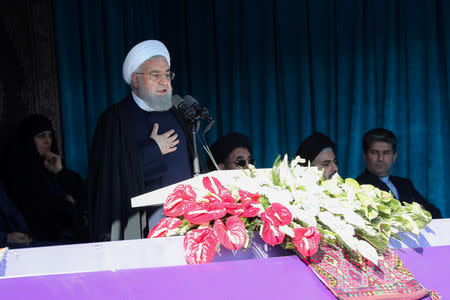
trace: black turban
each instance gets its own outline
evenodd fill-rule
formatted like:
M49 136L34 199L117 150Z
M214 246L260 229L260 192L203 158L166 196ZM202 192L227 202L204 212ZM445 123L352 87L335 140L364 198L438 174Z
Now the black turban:
M235 132L232 132L228 134L219 138L210 148L213 156L217 164L224 163L229 154L235 149L239 147L246 148L252 154L252 146L248 137L243 134ZM215 166L208 156L208 167L210 171L215 170Z
M325 148L332 148L334 152L336 146L331 139L327 136L318 132L312 134L302 142L295 155L305 159L307 161L303 165L308 165L308 161L312 162L321 151Z

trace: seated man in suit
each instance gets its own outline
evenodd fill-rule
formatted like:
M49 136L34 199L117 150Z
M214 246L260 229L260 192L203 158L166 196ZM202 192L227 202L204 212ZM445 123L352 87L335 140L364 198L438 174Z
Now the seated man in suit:
M223 170L242 169L240 168L248 169L248 164L254 165L255 161L252 155L252 146L248 137L243 134L235 132L230 133L221 137L210 147L211 152L218 165L219 169ZM216 170L216 169L212 161L208 156L208 167L210 171Z
M323 178L327 180L332 178L333 175L338 172L338 167L335 154L336 145L334 143L329 137L319 132L316 132L312 134L302 142L295 155L300 157L306 160L306 162L300 164L303 166L308 166L309 163L312 166L317 166L319 170L323 170Z
M357 181L361 184L370 184L382 190L392 192L395 198L401 201L410 203L415 202L419 203L425 209L431 213L433 218L441 218L440 210L422 197L414 187L410 179L394 176L390 176L391 169L397 157L397 153L396 149L397 143L396 137L393 132L382 128L376 128L367 132L363 137L364 160L366 165L365 171L357 177Z

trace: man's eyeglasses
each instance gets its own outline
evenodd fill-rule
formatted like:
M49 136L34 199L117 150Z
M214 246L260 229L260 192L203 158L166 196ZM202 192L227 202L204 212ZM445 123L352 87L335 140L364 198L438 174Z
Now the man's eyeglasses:
M255 161L255 159L250 157L250 158L246 159L248 160L242 159L236 160L235 162L238 166L243 167L247 164L248 161L248 164L254 165Z
M148 75L152 81L159 81L163 78L165 78L165 80L170 81L174 79L175 75L176 74L172 71L164 72L153 71L149 73L143 73L135 72L135 74L137 74Z

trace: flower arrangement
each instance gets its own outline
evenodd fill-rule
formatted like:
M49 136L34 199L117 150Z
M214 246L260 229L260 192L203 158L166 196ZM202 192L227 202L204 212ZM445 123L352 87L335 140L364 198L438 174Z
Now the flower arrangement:
M288 249L292 249L305 258L315 254L321 245L340 246L349 256L362 256L375 264L387 248L390 237L396 238L400 232L410 231L416 234L431 221L431 214L423 209L416 203L401 203L389 193L380 190L370 185L359 185L354 179L348 178L344 180L337 173L329 180L324 180L322 174L316 167L303 167L298 164L302 160L299 156L289 162L286 154L283 159L277 158L272 169L266 172L259 172L252 166L235 178L234 183L226 186L215 177L204 176L202 180L202 186L178 185L165 201L163 211L167 217L161 220L149 233L148 238L184 235L185 260L191 264L210 262L221 245L227 249L234 250L248 247L253 234L256 230L268 245L280 245Z

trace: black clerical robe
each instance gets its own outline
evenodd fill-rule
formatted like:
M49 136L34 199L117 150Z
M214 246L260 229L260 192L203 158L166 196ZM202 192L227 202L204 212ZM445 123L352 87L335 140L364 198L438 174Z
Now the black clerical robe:
M88 180L88 214L91 237L95 241L131 239L141 238L147 223L147 216L144 209L131 208L131 198L139 195L145 192L142 154L137 140L135 127L127 106L133 99L130 94L128 97L108 108L99 119L95 132L89 155ZM175 116L182 126L188 142L189 159L192 163L193 155L192 137L187 123L176 109L172 107L171 111ZM154 170L155 178L167 170L156 165Z

